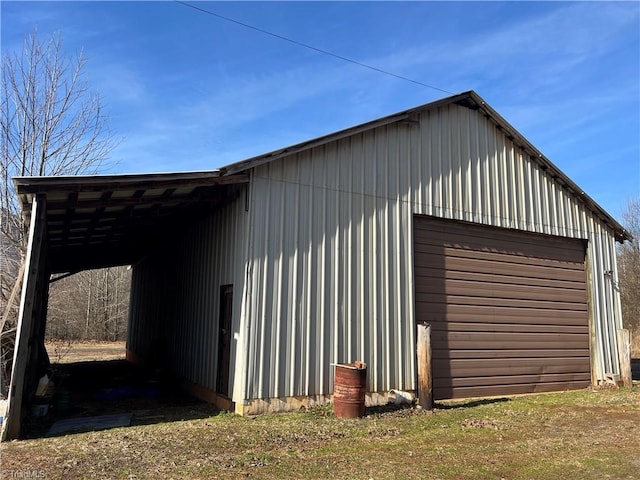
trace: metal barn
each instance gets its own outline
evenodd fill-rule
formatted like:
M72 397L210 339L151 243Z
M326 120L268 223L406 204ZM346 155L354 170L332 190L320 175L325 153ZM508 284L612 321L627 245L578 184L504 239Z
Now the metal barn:
M616 333L622 326L614 244L630 238L628 233L610 216L474 92L467 92L210 172L176 174L15 179L32 230L30 267L25 278L24 306L12 397L29 379L29 365L37 355L29 338L41 339L45 315L41 301L51 274L117 264L133 264L127 355L131 361L163 368L177 375L194 394L242 414L293 409L330 400L333 389L333 364L361 360L368 364L368 404L385 402L388 391L416 389L416 323L432 324L434 393L436 399L576 389L602 381L607 373L619 373Z

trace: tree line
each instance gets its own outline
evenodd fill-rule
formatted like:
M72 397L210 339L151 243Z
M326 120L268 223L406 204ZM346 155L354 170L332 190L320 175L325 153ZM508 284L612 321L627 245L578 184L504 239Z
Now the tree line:
M620 289L623 320L624 326L632 332L632 354L634 358L640 358L640 196L629 200L621 217L622 225L633 235L633 240L618 246L617 256L618 270L618 284Z
M47 339L74 340L121 341L126 339L131 274L129 267L114 267L97 270L83 271L50 284L46 334Z

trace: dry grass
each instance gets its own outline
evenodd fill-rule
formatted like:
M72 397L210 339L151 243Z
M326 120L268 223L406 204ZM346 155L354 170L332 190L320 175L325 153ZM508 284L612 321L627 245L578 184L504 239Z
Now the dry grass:
M74 342L59 340L50 340L45 343L46 348L52 363L70 363L82 361L101 361L125 359L125 342Z
M2 445L2 477L25 471L43 472L46 478L197 479L226 478L341 478L368 479L411 478L449 479L636 479L640 470L638 442L640 427L640 389L602 389L472 402L455 402L430 412L411 410L371 410L366 418L348 421L335 418L328 407L304 412L245 418L223 413L207 417L50 438L17 441ZM176 410L174 418L180 418L181 412Z

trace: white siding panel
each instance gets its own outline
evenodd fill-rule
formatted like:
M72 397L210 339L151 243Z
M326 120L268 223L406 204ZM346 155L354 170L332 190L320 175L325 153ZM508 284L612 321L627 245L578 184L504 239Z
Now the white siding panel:
M608 371L616 371L615 330L620 321L618 293L604 276L605 269L616 270L613 236L587 208L541 169L537 162L480 113L454 104L420 114L419 125L409 122L386 125L254 168L252 175L252 199L250 207L249 279L246 317L249 343L246 353L247 376L244 399L331 394L333 386L333 363L360 360L368 363L368 390L375 392L414 388L415 369L412 229L413 213L468 221L547 234L588 239L589 264L592 268L592 296L598 378Z

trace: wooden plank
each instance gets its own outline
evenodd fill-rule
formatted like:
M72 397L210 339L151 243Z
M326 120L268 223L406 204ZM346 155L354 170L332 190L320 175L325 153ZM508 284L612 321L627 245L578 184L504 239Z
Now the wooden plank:
M16 298L21 289L24 273L25 266L25 262L23 261L20 266L16 280L7 301L4 313L0 322L0 332L4 332L4 327L10 315Z
M632 384L631 357L631 335L629 330L625 329L617 329L618 351L618 355L620 367L621 378L624 387L631 388Z
M31 336L36 308L36 286L38 276L44 274L40 269L40 258L42 254L45 231L45 212L46 204L44 198L37 196L33 200L23 283L12 372L6 415L0 435L0 441L15 439L19 437L21 426L22 405L27 364L30 354L29 340Z
M432 378L431 353L431 326L427 324L417 325L417 371L418 375L417 390L418 403L423 408L429 410L433 409Z

